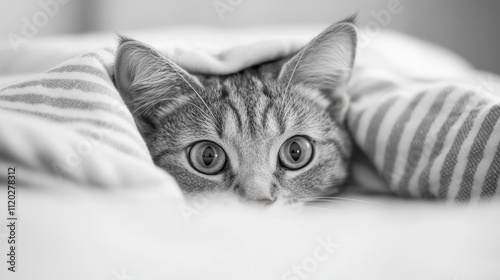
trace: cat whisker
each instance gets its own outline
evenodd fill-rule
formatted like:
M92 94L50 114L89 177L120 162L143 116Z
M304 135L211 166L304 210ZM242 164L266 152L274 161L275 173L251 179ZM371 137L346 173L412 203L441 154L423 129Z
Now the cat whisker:
M184 102L193 106L198 109L205 118L209 119L209 117L204 110L194 103L183 99L177 98L165 97L159 100L155 100L154 102L150 101L145 101L131 113L135 114L145 108L144 113L145 116L149 116L152 114L154 106L157 104L162 104L163 102L170 101L177 101Z
M289 111L288 110L288 109L293 99L294 99L293 96L290 96L289 89L291 83L293 79L294 73L295 75L296 70L301 62L303 56L305 52L305 48L304 50L302 50L296 64L295 64L292 72L288 81L285 89L285 93L281 101L281 107L283 112ZM283 102L287 101L287 103L286 104Z
M294 75L296 70L298 67L300 63L305 52L305 48L304 50L302 50L300 55L297 61L291 74L286 87L285 89L285 93L288 94L288 90Z
M370 201L358 199L354 199L342 197L314 197L310 199L312 200L311 201L319 200L317 201L325 201L336 202L341 201L352 202L363 203L368 204L381 206L392 207L392 206L387 204Z
M321 199L315 198L312 198L308 199L299 199L298 201L306 203L310 203L323 202L329 202L338 203L341 201L331 200Z
M194 91L197 96L202 102L210 113L213 119L215 119L215 115L214 115L212 110L209 107L205 101L195 88L181 75L175 67L172 67L180 78Z
M316 210L319 210L325 212L337 212L335 211L337 210L328 208L320 207L308 206L304 206L304 208Z
M151 110L157 102L161 102L169 100L178 100L175 98L166 98L159 100L160 101L153 99L143 99L138 102L140 105L131 113L135 115L138 112L144 109L144 115L149 116Z
M298 94L295 92L293 93L288 93L284 96L282 104L286 99L287 103L283 105L285 106L282 105L282 112L284 113L290 111L290 107L291 108L294 101L295 101L295 96Z

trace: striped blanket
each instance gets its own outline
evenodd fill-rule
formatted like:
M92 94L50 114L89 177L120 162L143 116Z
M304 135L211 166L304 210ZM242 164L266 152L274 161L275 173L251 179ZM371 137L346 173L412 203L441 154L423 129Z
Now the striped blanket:
M473 71L469 72L468 81L447 79L439 80L423 80L405 76L398 72L365 65L357 69L351 89L351 103L348 126L355 141L383 178L391 191L406 197L420 197L452 200L458 203L484 201L493 198L500 183L500 95L494 91L500 88L499 78L493 75L479 75Z
M348 116L348 126L355 142L382 176L383 182L391 191L403 196L448 199L460 202L486 200L495 195L500 183L500 115L499 100L492 90L497 88L496 78L486 75L487 84L478 83L476 79L463 80L468 76L479 77L478 73L467 66L451 64L446 69L462 68L461 74L430 79L418 77L393 66L399 63L378 63L362 55L369 50L361 50L348 91L351 97L351 106ZM180 193L173 179L153 164L145 144L135 126L134 121L115 88L113 80L114 48L104 48L69 60L47 71L11 85L0 86L0 153L1 165L15 166L30 174L22 177L26 185L53 186L62 183L111 187L142 186L162 186L178 197ZM295 39L278 43L268 42L243 46L215 56L200 52L188 53L175 50L168 55L190 71L220 74L235 72L250 65L288 55L301 47ZM422 72L433 72L434 66L428 65ZM377 52L373 57L381 57Z
M112 188L123 188L137 186L152 186L164 188L175 197L181 196L172 178L154 166L146 146L136 127L132 116L125 106L113 84L113 74L114 50L108 48L78 56L45 72L16 83L0 87L0 118L2 122L0 126L0 164L15 168L19 174L17 184L40 187L54 187L62 185L93 186ZM2 172L1 177L7 176Z

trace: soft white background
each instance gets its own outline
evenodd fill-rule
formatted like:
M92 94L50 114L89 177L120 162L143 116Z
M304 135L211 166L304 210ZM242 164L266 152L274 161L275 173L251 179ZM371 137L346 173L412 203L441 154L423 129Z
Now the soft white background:
M359 11L359 20L361 28L374 19L373 14L385 9L391 0L318 0L312 1L298 0L161 0L125 1L121 0L69 0L61 9L37 34L37 38L55 34L76 33L114 30L119 31L135 29L160 28L176 25L207 25L225 28L235 28L245 26L268 25L283 25L328 24L353 13ZM493 0L479 0L475 1L459 0L399 0L402 10L399 14L394 14L385 28L395 29L448 47L469 60L480 69L500 73L500 61L498 53L500 46L500 39L498 35L500 2ZM0 5L0 40L6 41L10 31L20 35L23 24L22 17L32 19L33 15L40 10L39 1L47 2L51 0L31 0L11 1L3 0ZM230 12L224 13L222 20L214 8L214 2L229 3L236 3Z

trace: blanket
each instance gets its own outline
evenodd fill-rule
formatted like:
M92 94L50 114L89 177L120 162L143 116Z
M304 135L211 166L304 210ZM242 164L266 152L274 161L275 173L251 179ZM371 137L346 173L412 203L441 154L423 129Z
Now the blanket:
M112 51L105 49L77 57L47 71L11 85L2 87L0 97L0 112L2 123L0 130L2 134L1 143L2 166L14 167L26 174L17 183L21 185L41 187L53 187L63 185L87 185L110 188L124 188L141 185L161 187L168 186L173 196L181 196L172 178L154 166L144 142L136 128L133 119L113 85L110 66L114 60ZM2 173L2 179L7 175Z
M392 192L405 197L420 197L451 200L460 203L486 201L495 195L500 183L499 179L500 161L500 90L499 76L478 71L456 59L448 60L445 55L436 55L436 51L420 52L430 57L418 57L411 51L404 47L403 56L392 54L376 57L372 55L371 60L361 60L355 70L349 93L351 97L348 126L354 140L367 157ZM421 65L403 69L403 65L414 66L416 60ZM433 50L423 46L419 46L426 50Z
M356 143L376 172L385 188L401 196L449 199L459 202L484 201L495 195L499 184L500 154L498 128L498 97L490 92L495 83L480 87L480 73L447 50L400 35L389 33L384 39L358 50L358 56L348 91L351 101L348 117L348 127ZM10 160L9 164L27 168L47 178L55 178L78 184L88 184L113 188L136 185L166 185L175 192L180 193L172 178L153 165L145 144L136 128L132 117L114 86L114 46L83 54L64 62L45 72L0 88L0 114L11 121L3 123L4 135L1 153ZM188 71L194 73L222 75L237 72L247 67L291 55L300 49L307 39L291 38L253 42L215 51L211 48L172 44L161 47L160 51ZM354 167L353 181L369 188L378 182L363 180L367 172L359 174ZM36 180L25 184L54 185L50 180ZM388 41L405 50L403 55L386 45ZM428 57L415 60L424 48ZM27 137L26 130L35 137ZM38 176L26 176L27 180Z

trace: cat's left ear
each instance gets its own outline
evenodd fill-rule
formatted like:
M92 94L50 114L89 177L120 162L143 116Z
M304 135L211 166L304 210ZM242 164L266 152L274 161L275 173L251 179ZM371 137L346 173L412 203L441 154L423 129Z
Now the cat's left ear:
M288 61L283 66L279 75L279 78L287 87L294 84L301 84L319 91L330 102L329 109L332 115L340 121L344 121L346 110L347 112L348 100L346 92L346 88L355 59L357 40L357 35L356 28L354 24L355 19L351 18L333 25L328 28L312 40Z
M188 102L190 97L190 93L200 90L203 87L197 78L190 74L160 53L154 49L138 41L130 39L121 36L116 56L115 67L115 78L116 86L122 97L132 114L140 131L144 133L152 130L161 125L161 121L165 115L173 111L184 103Z

